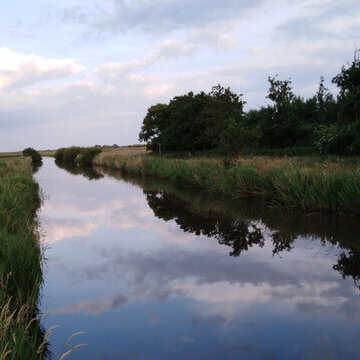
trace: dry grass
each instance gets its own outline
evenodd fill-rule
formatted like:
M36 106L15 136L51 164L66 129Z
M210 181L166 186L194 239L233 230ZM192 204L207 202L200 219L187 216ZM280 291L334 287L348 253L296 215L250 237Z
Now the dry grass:
M31 174L33 169L32 165L32 161L30 157L24 157L20 156L22 157L12 157L8 158L4 157L0 157L0 163L4 163L9 169L13 170L17 173L19 173L27 175Z
M126 160L127 163L131 164L132 167L141 166L142 162L142 157L147 153L146 146L141 146L137 147L125 147L105 149L98 155L97 155L93 161L93 165L102 166L114 168L120 168L122 163Z
M284 168L293 168L295 167L303 171L311 169L316 169L327 172L334 172L347 169L356 169L360 168L360 158L356 157L347 158L333 157L283 157L257 156L251 157L239 157L236 161L236 165L243 165L255 171L262 171L279 169Z
M111 148L103 149L101 154L98 156L103 155L113 155L126 156L143 154L147 153L146 146L135 146L131 147L125 147Z
M45 151L40 151L38 152L42 155L40 156L47 157L53 157L55 153L55 150L43 150Z
M0 153L0 159L5 158L11 158L18 157L22 157L22 152L3 152L5 153Z
M239 157L237 160L239 164L244 165L254 170L261 171L271 169L275 169L290 165L293 162L289 159L283 158L275 158L264 156L257 156L255 157L247 158L243 158Z

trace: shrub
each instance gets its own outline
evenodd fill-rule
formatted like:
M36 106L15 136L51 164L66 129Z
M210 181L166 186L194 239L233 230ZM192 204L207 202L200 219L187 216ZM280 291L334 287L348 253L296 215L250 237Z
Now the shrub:
M57 161L62 162L63 160L63 156L65 148L60 148L55 151L54 156Z
M59 148L55 153L55 157L56 161L60 163L72 165L87 166L91 166L93 160L95 156L99 154L102 150L101 148L96 146L94 147L89 147L85 148L77 147L73 146L68 148Z
M80 165L81 166L91 166L94 158L97 155L101 152L101 148L95 147L90 147L88 148L83 148L77 156L75 160L76 164Z
M354 134L355 134L353 127L350 125L334 124L327 127L323 126L318 129L316 133L315 144L316 147L321 154L331 154L346 155L351 153L351 146L354 142L355 138Z
M60 162L69 163L75 163L75 160L77 156L80 152L81 151L81 147L77 147L74 146L67 148L60 148L57 150L56 151L54 155L56 160Z
M42 157L40 153L34 149L29 147L29 148L24 149L22 152L23 156L27 157L27 156L32 158L32 162L34 163L38 163L42 161Z

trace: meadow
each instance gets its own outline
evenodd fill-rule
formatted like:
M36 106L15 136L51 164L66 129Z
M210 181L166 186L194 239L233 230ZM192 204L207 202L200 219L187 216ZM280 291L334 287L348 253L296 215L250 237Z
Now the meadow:
M200 157L176 158L160 157L146 152L145 147L130 148L108 149L95 157L93 161L94 165L117 169L125 173L141 176L153 176L172 180L176 183L191 186L204 192L235 200L247 197L254 198L264 201L270 206L280 206L288 209L301 210L307 212L315 212L322 211L332 213L360 216L360 158L356 157L342 158L333 156L321 157L281 157L255 156L241 156L236 158L214 157Z

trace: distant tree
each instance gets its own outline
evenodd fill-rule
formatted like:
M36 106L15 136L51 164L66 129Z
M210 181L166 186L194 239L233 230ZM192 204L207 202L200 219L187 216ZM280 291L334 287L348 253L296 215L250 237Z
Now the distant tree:
M31 157L33 163L36 164L41 162L42 161L42 157L40 153L34 149L30 147L28 147L22 151L23 156Z
M68 163L75 163L76 156L81 153L82 147L73 146L72 147L66 148L60 148L56 150L54 155L55 159L59 162Z

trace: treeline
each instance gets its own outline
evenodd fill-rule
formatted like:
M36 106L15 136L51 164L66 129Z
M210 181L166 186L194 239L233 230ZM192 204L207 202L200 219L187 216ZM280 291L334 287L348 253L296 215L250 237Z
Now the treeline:
M150 107L144 119L138 139L147 143L147 148L156 151L188 151L213 150L228 154L246 150L274 153L278 150L282 153L293 155L300 154L324 154L353 155L360 154L360 60L356 58L351 64L344 65L339 73L331 80L340 90L335 97L324 84L324 78L320 78L319 88L314 96L308 99L294 94L290 80L279 80L277 76L268 78L269 86L267 97L272 103L257 110L244 111L243 94L238 95L219 85L213 87L210 93L201 92L197 94L191 92L182 96L176 96L167 104L158 104Z
M68 148L60 148L56 150L54 156L57 162L65 164L83 166L91 166L93 158L97 155L102 151L101 147L96 146L94 147L79 147L73 146Z

